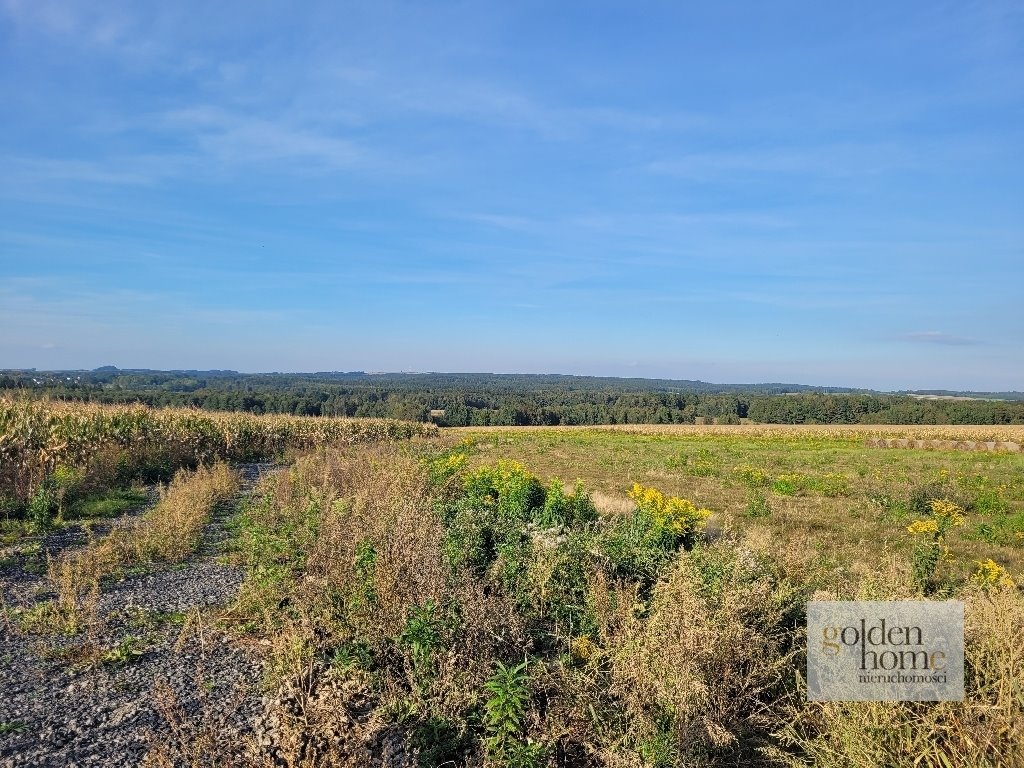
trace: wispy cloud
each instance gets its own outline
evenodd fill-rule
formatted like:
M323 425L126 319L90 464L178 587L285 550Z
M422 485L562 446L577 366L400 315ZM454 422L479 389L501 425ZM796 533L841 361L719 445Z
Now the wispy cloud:
M783 216L752 210L737 210L719 209L714 211L684 211L643 214L624 214L611 215L599 213L569 217L564 224L585 230L604 233L616 232L638 234L676 234L701 228L716 229L784 229L792 226L793 222Z
M517 215L493 213L454 213L447 217L459 221L463 221L503 230L521 233L536 233L548 231L551 227L551 223L540 219Z
M88 48L126 58L138 63L145 61L171 61L177 59L176 67L181 68L182 56L172 57L173 47L159 41L147 27L145 14L137 7L115 3L95 4L62 2L58 0L0 0L0 9L19 29L60 39L63 44L80 48Z
M757 148L744 150L697 152L674 158L669 157L650 162L643 169L651 173L700 180L714 179L721 176L752 175L807 175L841 178L876 175L914 166L918 162L916 153L912 148L896 142L880 143L843 143L839 144Z
M304 160L337 168L349 167L368 159L368 152L347 138L291 125L282 120L272 120L256 115L250 115L210 106L197 106L167 113L162 120L167 128L194 141L208 157L224 163L246 163L283 160L287 161Z
M387 75L378 73L373 85L383 104L405 113L424 114L478 123L500 128L526 131L552 141L566 141L601 132L630 135L675 132L708 127L712 119L707 115L669 110L661 111L615 107L606 105L578 106L551 103L497 79L472 79L454 72L427 75L410 73Z
M121 186L151 185L169 170L167 159L148 156L116 159L109 162L35 157L4 157L0 161L10 182L12 177L23 182L27 181L78 182L92 184Z
M915 343L932 344L950 346L973 346L982 344L979 340L970 337L960 336L938 331L925 331L906 334L901 337L904 340Z

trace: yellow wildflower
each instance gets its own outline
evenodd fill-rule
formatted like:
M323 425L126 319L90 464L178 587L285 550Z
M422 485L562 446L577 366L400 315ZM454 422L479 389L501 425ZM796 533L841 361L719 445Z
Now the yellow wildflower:
M462 453L455 453L447 457L445 461L444 468L446 471L455 472L462 470L466 465L468 460L466 455Z
M634 484L628 496L635 501L638 509L649 514L659 526L677 536L687 536L702 528L711 514L710 510L698 507L691 501L677 497L666 497L656 489Z
M768 477L766 473L763 469L747 464L742 464L734 468L734 473L739 476L741 480L752 486L762 486L768 484Z
M938 525L937 521L933 519L927 520L916 520L906 529L913 534L934 533L938 531Z
M962 508L955 503L947 499L933 499L930 503L932 514L937 518L946 518L951 526L962 526L965 521Z
M976 561L978 566L972 577L973 582L984 589L995 587L999 587L1012 588L1016 586L1014 581L1003 567L999 565L990 559L982 561Z

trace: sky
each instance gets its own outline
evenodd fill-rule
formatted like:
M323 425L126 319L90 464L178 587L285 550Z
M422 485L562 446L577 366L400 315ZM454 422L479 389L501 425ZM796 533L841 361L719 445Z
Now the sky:
M726 383L781 382L894 389L1024 390L1024 4L1017 2L528 2L108 2L0 1L0 368L215 368L248 371L492 371L684 378Z

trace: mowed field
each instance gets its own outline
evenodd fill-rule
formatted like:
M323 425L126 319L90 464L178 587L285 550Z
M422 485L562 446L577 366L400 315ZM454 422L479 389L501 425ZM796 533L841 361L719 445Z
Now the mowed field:
M762 534L836 562L836 567L862 571L905 560L913 539L906 526L921 516L928 498L947 497L965 510L965 524L948 533L948 567L969 574L981 560L992 559L1016 573L1024 572L1024 453L1007 451L870 447L876 439L943 441L966 443L1024 443L1024 428L1017 426L875 426L745 425L741 426L621 425L597 428L557 427L484 428L448 430L474 442L471 460L480 466L504 458L518 461L543 478L557 478L570 485L580 479L603 511L630 510L627 492L636 483L689 499L713 511L710 529L737 528L750 535Z

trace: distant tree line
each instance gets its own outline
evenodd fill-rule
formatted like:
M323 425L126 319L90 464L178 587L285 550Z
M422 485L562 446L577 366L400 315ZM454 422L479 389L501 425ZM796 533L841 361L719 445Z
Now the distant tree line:
M228 371L198 372L120 371L108 368L91 372L8 372L0 376L0 388L65 400L110 403L142 403L152 406L190 406L204 409L321 416L382 417L435 422L443 426L643 424L713 422L730 424L746 419L760 423L815 424L1024 424L1024 401L972 399L930 399L835 389L814 392L810 387L769 384L741 388L686 381L599 378L593 377L466 374L240 374ZM786 393L786 387L803 389L796 393Z
M774 397L762 397L751 400L748 409L748 416L751 420L763 423L796 424L958 424L1024 424L1024 401L940 399L924 400L908 396L851 394L847 395L800 394Z

